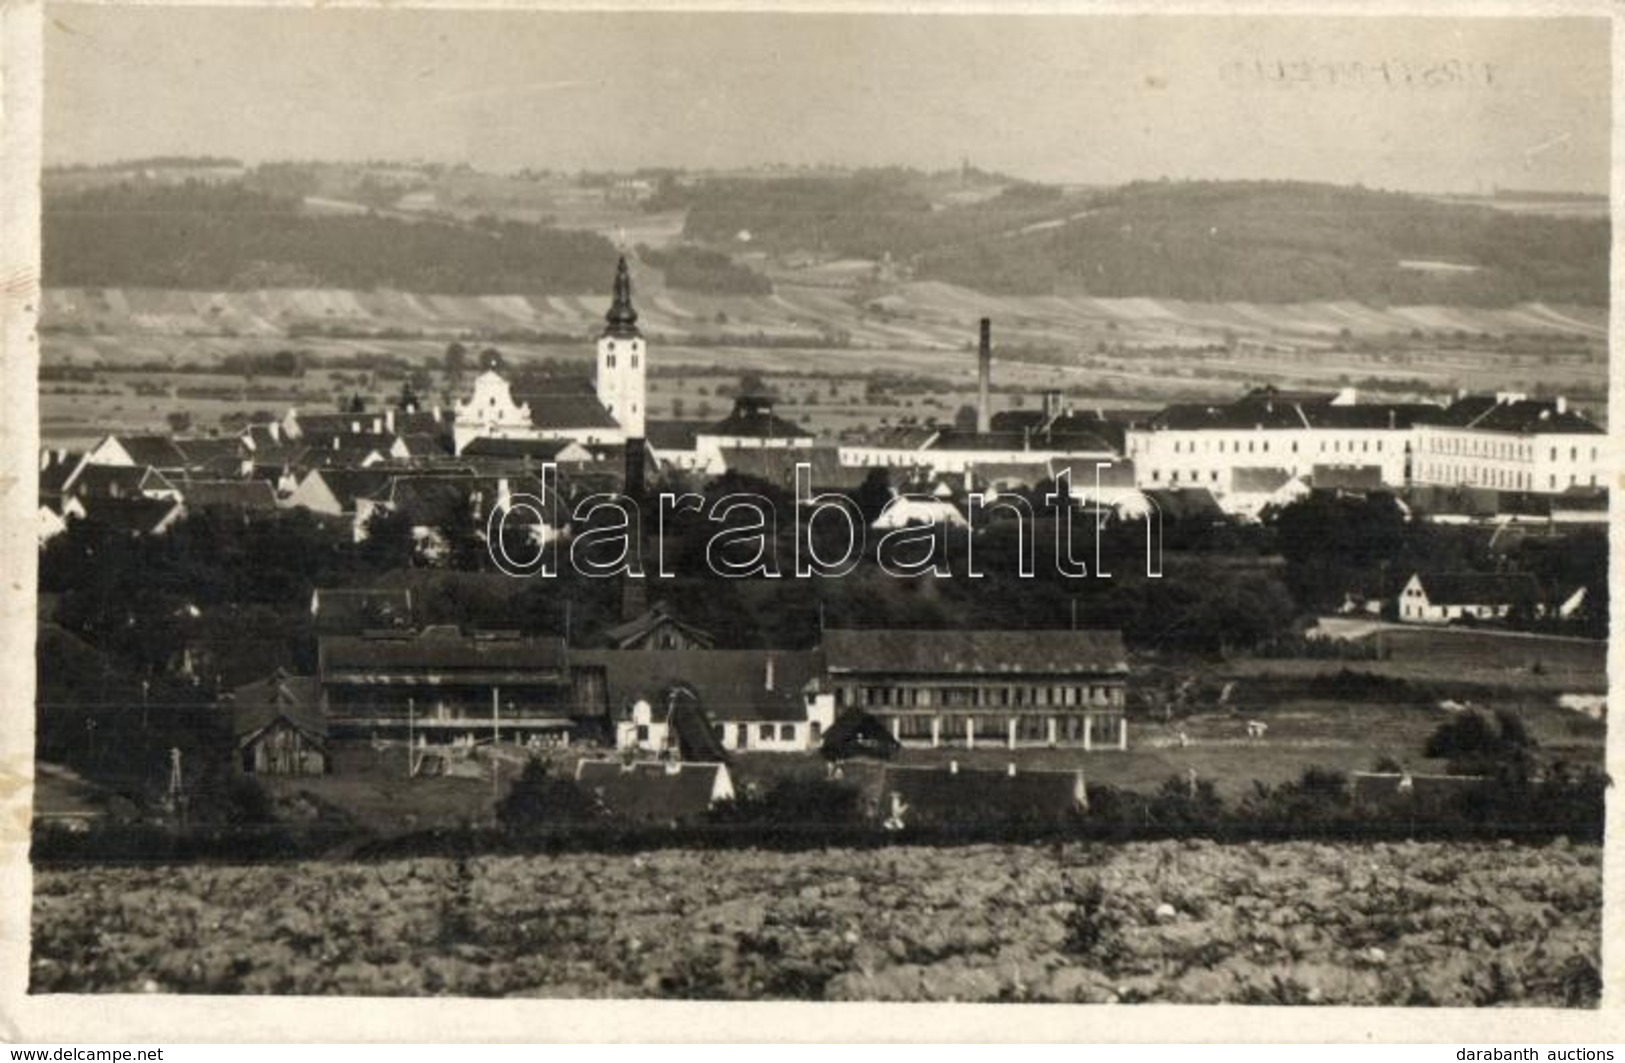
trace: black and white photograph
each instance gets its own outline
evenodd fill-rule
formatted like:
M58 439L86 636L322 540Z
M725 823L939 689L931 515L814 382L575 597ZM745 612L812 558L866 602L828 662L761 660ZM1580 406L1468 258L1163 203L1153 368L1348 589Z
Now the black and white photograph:
M1620 479L1609 406L1614 24L1610 13L1451 9L1436 14L1052 9L688 10L50 3L41 6L37 189L38 255L27 346L4 355L33 439L11 477L24 644L11 645L15 752L27 999L209 996L222 1016L242 997L1053 1005L1251 1005L1594 1013L1619 991L1604 969L1611 487Z

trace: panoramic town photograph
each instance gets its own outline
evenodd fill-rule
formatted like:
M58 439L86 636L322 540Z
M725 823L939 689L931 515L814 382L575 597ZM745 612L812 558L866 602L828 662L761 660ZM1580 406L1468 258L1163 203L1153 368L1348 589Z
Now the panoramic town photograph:
M1609 591L1610 27L1607 18L685 12L49 5L45 8L30 993L1586 1008L1601 1006Z

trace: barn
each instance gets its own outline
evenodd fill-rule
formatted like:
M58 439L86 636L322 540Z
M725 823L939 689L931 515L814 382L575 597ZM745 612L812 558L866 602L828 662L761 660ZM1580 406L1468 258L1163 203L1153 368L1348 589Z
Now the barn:
M273 677L237 688L229 697L240 768L246 774L306 776L326 774L330 769L326 721L320 707L320 686L313 677L293 676L280 670Z

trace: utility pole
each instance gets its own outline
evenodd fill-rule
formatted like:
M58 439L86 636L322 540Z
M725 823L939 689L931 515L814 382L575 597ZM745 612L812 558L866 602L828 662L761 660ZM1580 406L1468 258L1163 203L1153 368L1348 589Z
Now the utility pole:
M409 713L408 726L408 778L414 777L415 745L415 698L409 695L408 702Z
M495 745L500 739L499 711L500 687L492 686L492 714L493 736L493 756Z

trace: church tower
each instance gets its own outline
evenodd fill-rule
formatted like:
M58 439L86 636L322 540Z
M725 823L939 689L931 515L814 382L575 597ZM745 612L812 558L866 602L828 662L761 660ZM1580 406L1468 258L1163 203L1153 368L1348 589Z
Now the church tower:
M623 429L628 440L643 440L645 433L646 401L646 352L644 339L637 326L637 314L632 305L630 276L626 260L623 255L618 262L612 305L606 315L606 326L597 343L596 386L597 397Z

